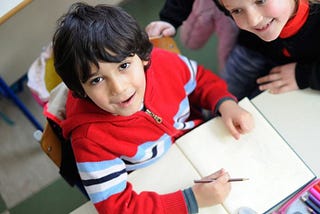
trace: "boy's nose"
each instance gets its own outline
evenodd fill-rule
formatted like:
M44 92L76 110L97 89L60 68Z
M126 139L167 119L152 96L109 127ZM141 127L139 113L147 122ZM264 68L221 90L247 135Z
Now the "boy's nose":
M109 82L111 94L114 95L120 94L125 88L124 84L123 83L123 82L118 79L115 79Z

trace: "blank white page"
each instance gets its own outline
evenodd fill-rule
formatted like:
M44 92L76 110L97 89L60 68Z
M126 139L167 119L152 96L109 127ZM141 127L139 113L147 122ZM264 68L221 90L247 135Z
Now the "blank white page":
M133 184L133 189L138 192L145 191L154 191L160 194L163 194L173 192L187 188L193 185L193 179L199 179L200 176L190 163L189 160L184 157L183 153L179 150L175 144L174 144L167 153L160 160L153 164L145 168L137 170L129 174L128 180ZM208 208L202 209L201 208L199 213L204 214L227 214L226 210L220 205Z
M268 122L257 110L249 100L245 97L239 104L253 115L255 123L255 127L253 131L248 134L241 136L241 140L235 140L229 133L222 121L220 117L215 118L200 126L178 139L176 143L182 151L189 159L202 176L208 175L222 168L226 169L230 174L230 176L236 178L240 177L249 178L249 181L233 182L231 193L223 204L230 213L237 213L238 208L245 206L250 207L259 213L264 213L273 207L307 183L316 177L313 173Z

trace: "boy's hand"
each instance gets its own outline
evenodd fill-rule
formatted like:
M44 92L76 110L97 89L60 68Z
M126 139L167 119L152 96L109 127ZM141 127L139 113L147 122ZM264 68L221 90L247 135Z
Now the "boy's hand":
M173 36L176 34L176 30L175 29L170 23L162 21L155 21L148 24L145 29L149 37L167 36Z
M259 88L262 92L264 90L268 90L271 92L269 93L277 94L295 90L299 89L295 77L295 73L296 63L290 63L288 64L274 67L270 72L269 74L263 77L257 79L257 83L260 85Z
M230 177L228 173L224 170L222 169L204 178L211 178L218 179L209 183L195 184L192 188L194 194L199 207L205 207L220 204L223 202L229 193L231 189L231 185L228 181L229 177Z
M239 139L241 134L244 134L249 132L253 129L254 125L254 121L252 115L248 112L242 108L235 102L232 100L226 100L221 104L219 108L219 112L221 113L222 119L233 137L238 140Z

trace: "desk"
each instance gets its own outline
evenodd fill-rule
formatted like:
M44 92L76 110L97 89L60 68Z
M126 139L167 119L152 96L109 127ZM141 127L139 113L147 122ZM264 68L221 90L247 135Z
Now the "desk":
M43 131L43 127L42 126L23 103L15 94L13 90L11 90L10 86L3 80L1 76L0 77L0 88L5 94L7 96L11 99L14 103L22 112L29 120L34 126L37 130Z
M311 168L318 177L320 176L320 155L319 157L320 146L320 91L316 91L307 89L305 90L301 90L278 95L273 95L268 92L267 91L251 100L256 106L288 143Z
M296 91L278 95L273 95L267 92L261 94L253 99L252 100L253 103L286 140L305 162L305 163L311 167L317 176L320 176L320 155L319 157L320 145L319 141L320 135L320 121L319 123L320 115L320 91L307 90ZM97 214L96 210L91 202L87 202L72 212L72 214Z
M0 75L0 88L5 94L9 98L15 103L23 113L30 121L35 127L35 128L41 130L42 132L42 127L40 123L38 122L27 108L20 100L11 89L7 82ZM2 1L2 5L0 9L0 24L4 23L8 19L32 1L30 0L4 0L6 1Z

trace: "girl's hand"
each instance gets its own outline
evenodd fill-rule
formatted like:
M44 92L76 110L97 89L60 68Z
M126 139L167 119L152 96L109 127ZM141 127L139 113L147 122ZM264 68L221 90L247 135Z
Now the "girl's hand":
M254 121L252 115L248 112L242 108L235 102L232 100L226 100L221 104L219 108L219 112L221 113L222 119L227 127L231 134L235 139L239 139L241 134L244 134L249 132L253 129L254 125Z
M149 37L169 36L173 36L176 34L176 30L175 29L170 23L162 21L155 21L148 24L145 29Z
M299 89L295 77L295 73L296 63L290 63L288 64L274 67L270 72L269 74L263 77L257 79L257 83L260 85L259 88L262 92L264 90L268 90L271 92L269 93L277 94L295 90Z

